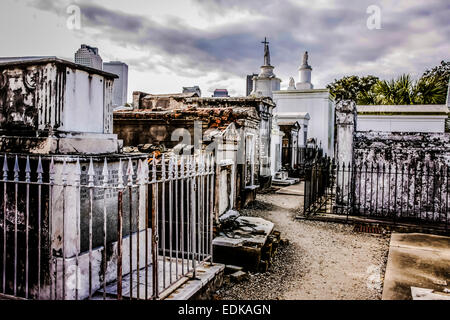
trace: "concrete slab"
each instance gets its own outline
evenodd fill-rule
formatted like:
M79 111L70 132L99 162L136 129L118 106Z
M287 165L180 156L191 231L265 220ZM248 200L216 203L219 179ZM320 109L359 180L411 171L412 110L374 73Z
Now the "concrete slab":
M450 237L416 233L407 234L397 233L393 233L391 239L388 260L385 276L382 300L410 300L415 298L428 299L441 299L450 295L448 293L450 282Z
M450 300L450 295L445 293L437 292L435 290L431 289L427 289L421 288L411 287L411 292L413 301L414 300Z
M238 226L230 232L225 233L221 232L217 237L213 239L213 246L238 247L247 244L253 246L262 247L265 243L268 237L274 229L274 224L267 220L257 217L240 216L235 221ZM232 235L228 234L232 232Z
M299 182L301 180L297 178L278 179L273 178L275 179L272 179L272 185L282 186L286 186L295 184Z
M290 195L294 195L303 196L304 194L304 183L295 183L297 184L290 185L283 188L281 188L277 191L275 192L278 194Z
M241 216L234 221L235 225L231 228L221 231L217 237L213 241L213 247L214 261L225 264L237 265L248 271L257 271L262 257L264 247L274 229L274 224L267 220L257 217Z

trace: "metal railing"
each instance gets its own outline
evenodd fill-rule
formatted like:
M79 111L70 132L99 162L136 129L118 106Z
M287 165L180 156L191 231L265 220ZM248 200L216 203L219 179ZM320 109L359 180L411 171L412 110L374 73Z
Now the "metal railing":
M304 214L309 215L321 212L349 216L367 217L395 222L425 223L442 226L447 230L449 225L450 171L448 165L436 163L418 163L414 165L391 163L367 163L355 164L336 163L322 159L309 166L305 179L305 189Z
M306 163L303 168L304 172L304 205L303 203L304 213L309 216L327 208L328 203L332 196L332 192L335 181L333 173L334 166L330 158L317 158L316 161Z
M214 158L210 156L174 156L167 159L164 155L159 159L129 158L127 169L121 159L107 162L107 159L62 157L48 158L4 155L3 178L0 182L2 192L0 220L0 295L4 297L31 299L162 299L170 293L174 285L196 276L198 266L208 261L212 262L212 253L215 171Z

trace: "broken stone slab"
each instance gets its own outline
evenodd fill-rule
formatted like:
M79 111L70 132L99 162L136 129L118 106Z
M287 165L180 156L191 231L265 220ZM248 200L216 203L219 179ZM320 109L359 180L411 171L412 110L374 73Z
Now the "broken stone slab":
M240 271L244 270L243 269L242 267L233 265L226 265L225 268L225 274L227 275Z
M233 222L233 228L222 230L217 237L213 240L214 260L220 263L242 266L244 270L257 271L261 258L263 249L273 231L274 227L273 223L264 219L256 217L246 217L240 216Z
M231 230L227 230L220 232L219 236L213 240L213 245L219 246L236 247L242 246L261 247L265 244L268 237L272 232L274 227L273 223L267 220L261 218L255 217L240 216L234 220L236 222L236 226Z
M450 300L450 294L448 294L444 292L440 292L432 289L413 287L411 287L411 291L412 299L415 300Z
M238 271L236 272L231 274L230 277L231 281L236 282L236 283L241 282L245 280L248 280L249 277L247 273L242 271Z
M228 211L219 217L219 221L220 223L225 225L235 220L240 217L240 213L238 211L234 210L230 210Z

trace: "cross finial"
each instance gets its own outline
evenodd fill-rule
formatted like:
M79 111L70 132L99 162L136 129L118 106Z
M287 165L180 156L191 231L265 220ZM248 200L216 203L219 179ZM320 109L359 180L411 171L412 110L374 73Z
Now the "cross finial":
M266 37L265 37L263 42L260 42L264 44L264 65L266 66L270 66L270 56L269 45L268 47L269 42L268 42Z

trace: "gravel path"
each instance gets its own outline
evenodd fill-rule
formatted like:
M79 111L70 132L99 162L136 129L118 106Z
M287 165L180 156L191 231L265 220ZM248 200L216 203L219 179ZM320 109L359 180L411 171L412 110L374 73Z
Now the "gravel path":
M217 299L248 300L257 299L268 300L285 299L289 300L316 299L347 299L351 300L370 299L381 299L383 278L388 254L390 236L353 232L354 226L341 224L315 221L309 221L294 219L296 209L300 204L302 197L283 194L258 195L258 200L253 207L242 211L244 215L258 216L274 222L276 230L281 231L282 238L289 240L289 245L281 247L274 259L274 263L269 272L262 274L250 274L250 280L235 284L226 283L217 293Z

